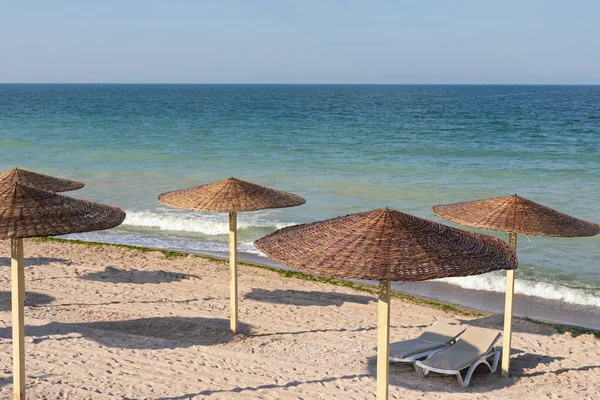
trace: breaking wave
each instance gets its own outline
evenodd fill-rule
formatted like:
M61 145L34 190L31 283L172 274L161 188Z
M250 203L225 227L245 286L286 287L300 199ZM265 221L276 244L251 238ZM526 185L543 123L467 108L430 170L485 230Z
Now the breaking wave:
M151 228L163 231L176 231L196 233L200 233L206 235L223 235L228 234L229 230L228 216L224 213L186 213L164 212L159 213L147 211L127 211L127 216L123 224L125 226ZM294 225L293 223L284 223L267 219L264 215L256 215L240 214L238 217L237 229L240 230L254 228L259 228L276 230L287 226Z
M548 299L562 301L568 303L600 307L600 298L597 293L590 289L580 288L574 288L564 285L545 282L538 282L525 279L521 279L517 277L515 281L515 293ZM506 280L504 276L493 273L483 274L483 275L455 278L444 278L439 280L441 281L468 289L498 292L504 292L505 288Z

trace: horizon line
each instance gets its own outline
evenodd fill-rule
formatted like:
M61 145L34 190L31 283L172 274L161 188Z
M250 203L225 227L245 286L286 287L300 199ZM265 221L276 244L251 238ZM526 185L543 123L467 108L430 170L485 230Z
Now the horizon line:
M324 85L331 85L348 86L352 85L373 86L474 86L600 86L600 83L322 83L318 82L310 83L278 82L0 82L0 85L96 85Z

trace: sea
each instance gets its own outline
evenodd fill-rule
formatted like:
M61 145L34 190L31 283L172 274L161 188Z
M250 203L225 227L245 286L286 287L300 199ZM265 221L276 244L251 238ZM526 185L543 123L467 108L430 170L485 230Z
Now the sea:
M158 194L233 177L295 193L306 198L306 204L298 207L239 213L239 251L261 255L252 242L282 227L385 207L444 223L430 212L433 205L516 194L585 220L600 222L600 86L418 85L250 85L26 84L0 84L0 170L19 168L84 181L86 187L69 195L118 206L128 212L124 224L112 230L66 236L77 239L201 252L227 251L228 223L225 213L206 213L173 209L157 203ZM555 238L519 235L517 293L575 304L600 307L600 236L583 238ZM461 287L496 292L505 291L502 272L464 278L451 278L444 281ZM505 240L503 233L485 231Z

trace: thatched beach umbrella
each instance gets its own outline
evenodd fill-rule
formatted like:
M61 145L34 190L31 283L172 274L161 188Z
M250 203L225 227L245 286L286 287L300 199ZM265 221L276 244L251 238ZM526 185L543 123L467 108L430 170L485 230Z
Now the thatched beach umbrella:
M379 280L377 380L377 399L388 399L388 388L390 293L390 281L418 281L436 278L473 275L503 269L514 269L517 265L516 256L504 242L491 236L467 232L386 208L317 222L284 228L255 242L257 247L270 257L291 267L323 275L346 278Z
M13 375L14 399L25 399L24 305L25 291L23 238L31 237L50 236L107 229L121 224L126 214L118 208L78 199L16 183L11 186L0 186L0 240L11 239L12 312L13 358Z
M305 203L305 199L294 194L266 187L237 179L232 177L228 179L190 188L164 193L158 197L158 201L166 205L177 208L213 212L229 212L229 242L230 264L230 328L233 333L237 333L238 329L237 260L237 212L255 211L257 210L297 206Z
M516 253L517 243L517 234L562 237L575 237L592 236L600 233L600 225L578 219L519 196L515 195L444 205L437 205L432 208L432 212L437 216L456 223L472 227L507 232L509 245ZM515 270L507 270L505 302L505 318L503 339L502 368L502 374L506 376L510 374L510 356L512 332L512 325L513 303Z
M80 189L84 187L84 183L77 181L56 177L16 168L11 170L0 173L0 187L9 187L17 183L36 188L53 192L65 192Z

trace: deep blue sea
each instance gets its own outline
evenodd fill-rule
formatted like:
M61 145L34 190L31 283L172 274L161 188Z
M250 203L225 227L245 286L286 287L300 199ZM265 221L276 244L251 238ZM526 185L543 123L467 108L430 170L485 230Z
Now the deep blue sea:
M84 181L87 187L70 195L120 206L129 214L124 224L115 230L71 236L91 240L193 250L227 250L227 215L180 211L160 205L156 199L159 193L234 177L304 195L308 203L299 207L241 214L240 250L258 253L251 242L281 227L388 206L397 210L440 221L429 212L432 205L514 194L522 196L583 219L600 222L600 86L254 85L4 85L0 85L0 171L17 167ZM600 237L568 239L520 236L517 292L575 303L600 306ZM502 273L468 278L449 280L464 287L504 291Z

